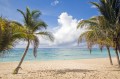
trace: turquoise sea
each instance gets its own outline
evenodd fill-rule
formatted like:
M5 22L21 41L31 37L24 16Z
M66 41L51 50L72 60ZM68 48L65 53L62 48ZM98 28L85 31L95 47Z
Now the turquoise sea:
M103 49L102 53L99 49L95 48L97 49L93 49L91 55L88 49L78 48L39 48L37 53L37 57L36 58L33 56L32 49L29 49L29 50L25 58L25 61L35 61L35 60L39 61L43 61L56 60L71 60L84 59L99 58L103 58L108 57L108 54L106 49ZM5 53L5 54L0 56L0 62L7 62L16 61L20 61L21 58L23 54L24 50L23 48L17 48L10 50L9 53ZM111 52L112 56L115 56L115 53L112 49Z

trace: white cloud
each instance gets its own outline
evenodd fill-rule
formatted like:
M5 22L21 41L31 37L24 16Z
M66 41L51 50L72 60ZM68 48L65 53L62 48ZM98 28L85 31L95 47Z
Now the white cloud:
M59 46L59 45L68 46L73 46L77 45L77 41L78 37L80 34L81 33L84 31L83 29L79 30L77 30L77 25L79 21L80 20L74 19L73 18L70 14L69 16L67 12L64 12L60 14L62 15L59 16L58 23L59 25L53 34L54 34L55 38L54 45Z
M55 5L59 4L59 0L53 0L55 1L51 3L52 6L56 6Z
M58 18L58 26L54 28L51 30L55 38L55 41L53 42L48 41L50 40L46 40L42 38L39 36L40 42L40 47L71 47L76 46L74 47L78 46L77 41L78 38L80 34L84 32L85 30L85 28L82 28L78 30L77 27L78 22L82 21L80 20L74 19L73 17L66 12L65 12L61 13L61 14ZM23 44L22 46L24 46Z
M94 5L92 5L91 8L98 8Z

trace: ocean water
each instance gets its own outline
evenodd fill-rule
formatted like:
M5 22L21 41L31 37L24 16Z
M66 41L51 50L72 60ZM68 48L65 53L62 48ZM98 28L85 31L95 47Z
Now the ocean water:
M27 61L43 61L58 60L70 60L85 59L99 58L103 58L108 57L108 54L106 49L103 49L102 53L99 49L93 49L91 55L88 49L74 48L39 48L37 53L37 57L36 58L34 57L32 51L34 50L30 49L29 50L24 60ZM25 49L21 48L17 48L10 50L9 53L5 53L5 54L0 56L0 62L7 62L20 61L21 58ZM111 55L114 56L115 56L115 52L111 49Z

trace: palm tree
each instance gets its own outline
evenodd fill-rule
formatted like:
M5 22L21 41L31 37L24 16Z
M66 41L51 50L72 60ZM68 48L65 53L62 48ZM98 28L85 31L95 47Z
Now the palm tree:
M85 28L87 24L88 28L88 31L87 31L80 35L78 40L80 43L83 39L86 40L88 48L90 49L90 53L91 52L92 46L95 45L99 45L100 49L103 50L101 49L105 46L107 48L108 52L109 60L110 60L110 64L113 65L112 61L109 47L113 45L113 43L109 34L110 32L106 31L109 29L105 29L107 28L105 27L109 25L107 21L105 20L103 16L95 16L97 17L93 17L88 20L84 20L79 23L77 28L84 27L85 25ZM108 36L109 35L109 38Z
M24 12L18 9L19 12L23 15L24 19L24 28L28 29L27 30L26 32L28 36L27 35L26 42L27 40L27 45L23 55L17 67L14 71L14 72L12 73L17 74L22 63L26 55L30 45L30 43L33 43L34 46L33 51L34 56L36 57L36 55L37 49L39 45L39 40L37 36L36 35L46 36L47 37L52 41L54 40L54 39L53 35L49 32L45 31L42 31L42 29L46 29L47 27L46 23L39 19L40 14L41 15L40 11L36 10L30 11L30 10L27 6L26 11L27 12Z
M17 22L13 21L10 21L1 17L0 18L0 52L1 54L10 49L14 47L14 46L17 42L18 40L23 38L24 37L23 30L24 30L21 25Z
M120 36L120 15L119 17L120 11L120 1L118 0L100 0L100 2L99 3L95 2L90 2L97 7L100 12L109 23L111 27L109 28L111 28L113 32L112 33L112 37L114 38L112 38L114 42L115 46L114 44L115 48L116 54L119 67L120 67L120 61L119 57L118 50L120 51L120 42L119 44Z

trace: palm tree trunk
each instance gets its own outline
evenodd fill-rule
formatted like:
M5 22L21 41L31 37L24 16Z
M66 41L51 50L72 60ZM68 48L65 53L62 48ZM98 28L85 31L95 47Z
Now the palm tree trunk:
M109 46L106 46L107 48L108 53L110 62L111 65L113 65L113 64L110 52Z
M118 65L120 68L120 62L118 50L119 50L119 45L118 38L116 38L116 43L115 41L116 45L115 50L117 58ZM117 37L118 37L118 36L117 35Z
M119 56L117 48L116 47L115 51L117 59L118 65L120 68L120 63Z
M24 53L17 67L14 71L13 74L17 74L19 70L21 67L20 67L26 55L30 44L29 40L28 39L28 44L27 45Z

